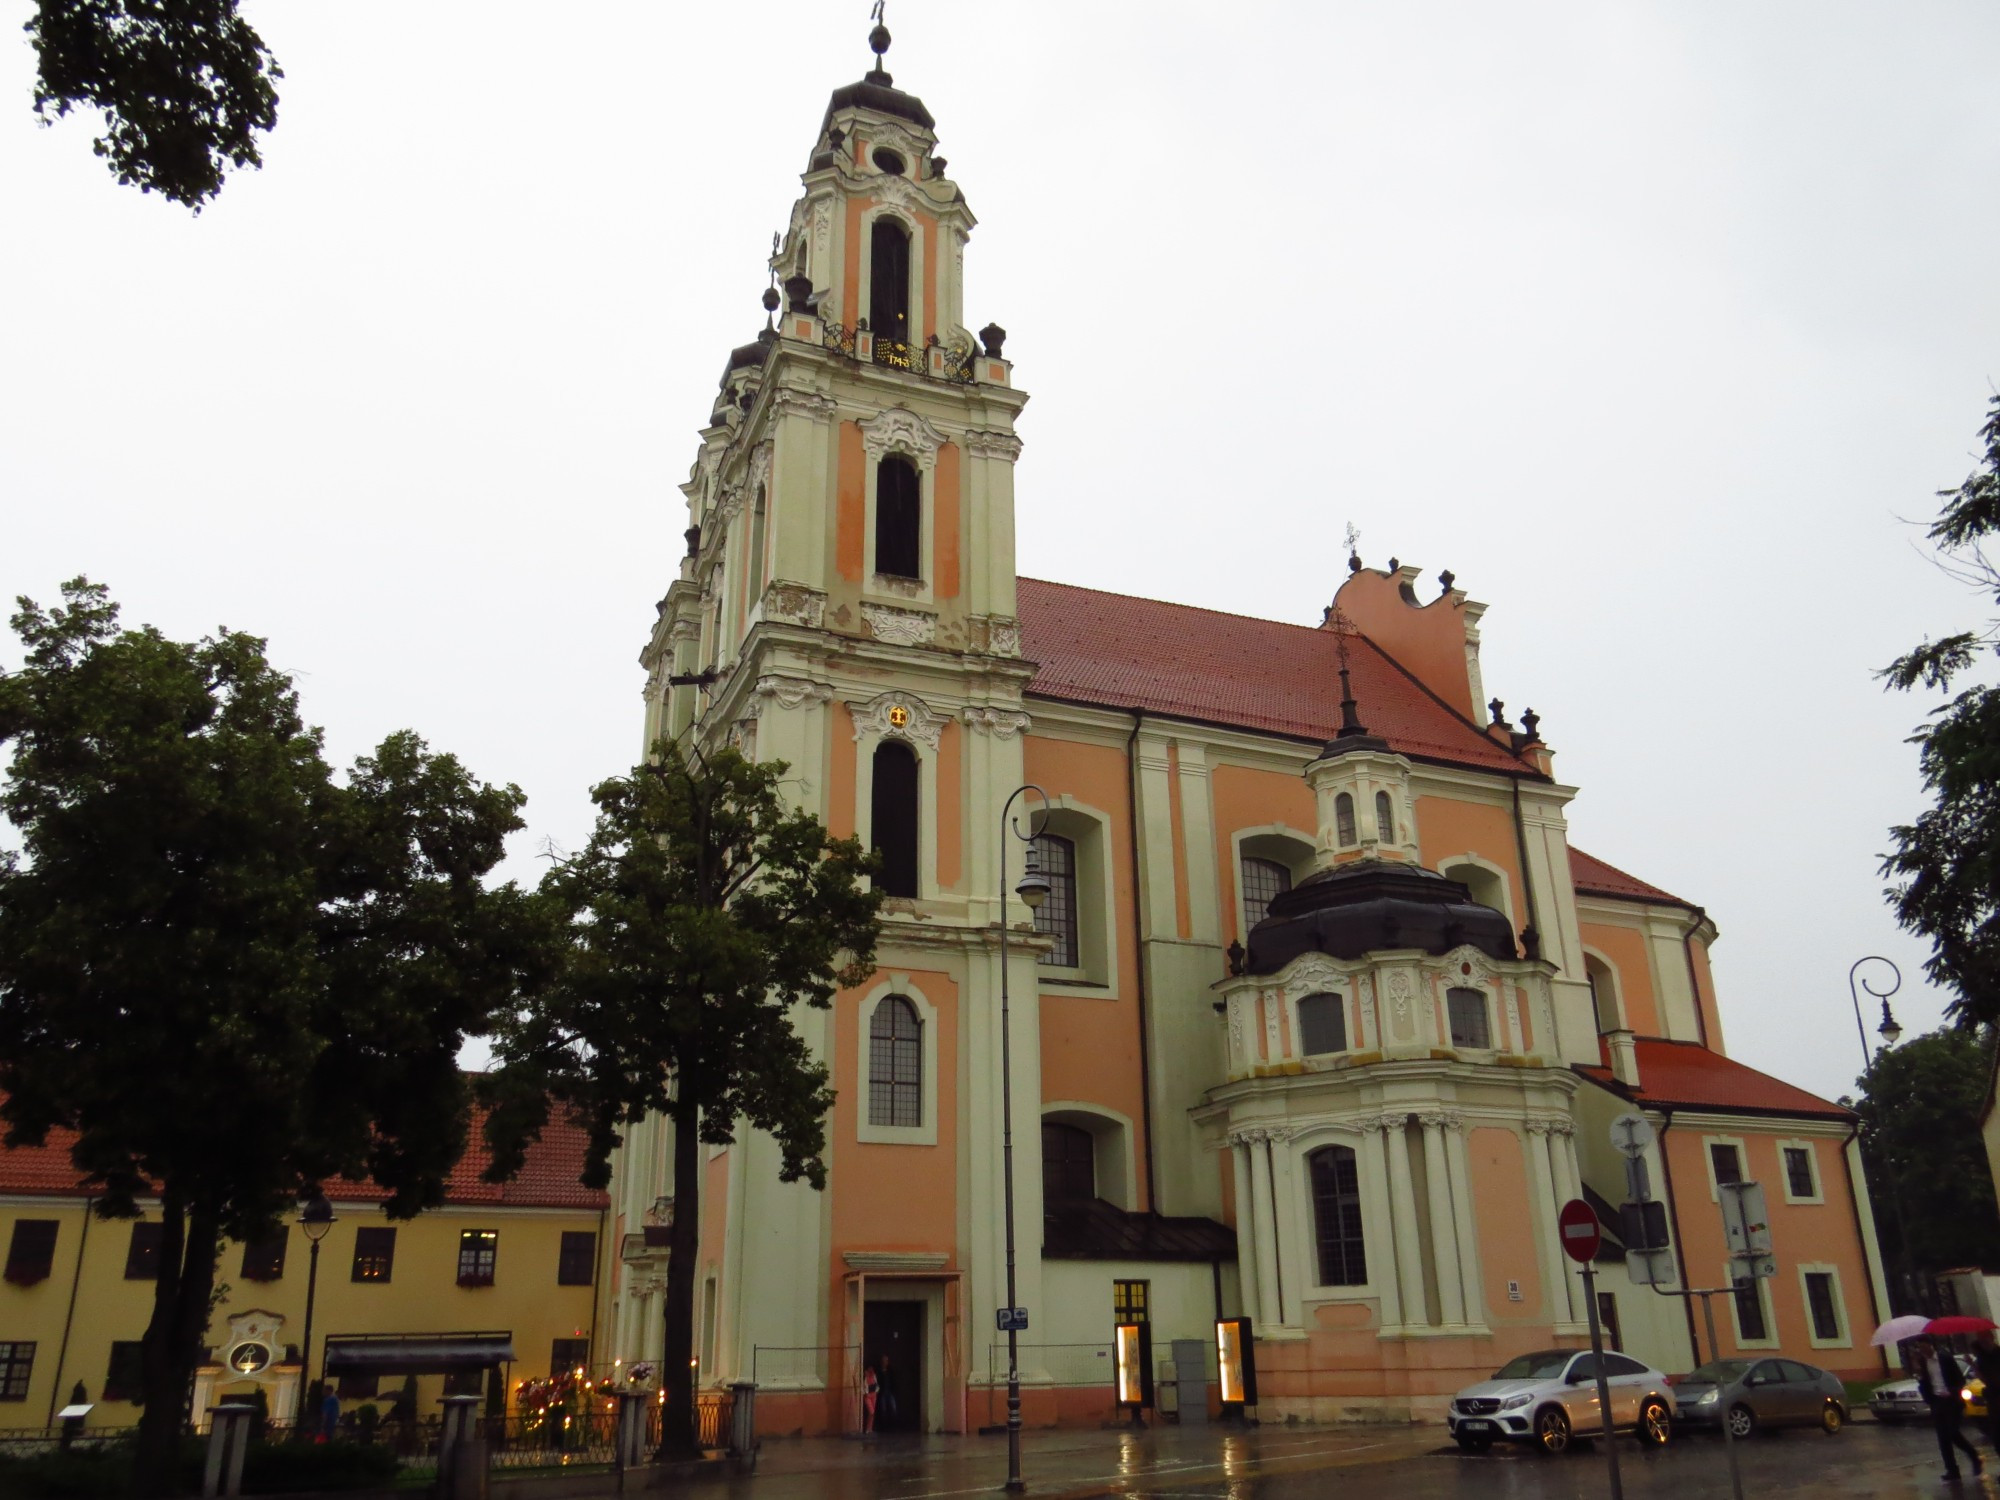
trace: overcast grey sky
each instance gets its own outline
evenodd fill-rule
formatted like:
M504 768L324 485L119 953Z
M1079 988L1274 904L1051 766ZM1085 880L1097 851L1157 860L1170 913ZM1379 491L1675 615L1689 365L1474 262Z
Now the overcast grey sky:
M892 72L938 116L942 151L981 221L967 255L969 323L1002 322L1028 406L1017 497L1022 572L1310 624L1343 576L1341 527L1356 523L1366 558L1449 568L1483 602L1488 690L1543 715L1580 846L1709 908L1730 1051L1829 1095L1859 1070L1847 967L1871 951L1902 963L1898 1016L1914 1032L1941 1015L1879 897L1885 829L1921 807L1907 734L1928 704L1881 694L1870 673L1920 637L1979 618L1913 545L1939 490L1965 476L2000 356L2000 10L1987 3L980 5L894 0ZM201 217L113 183L82 119L36 128L23 0L0 5L0 157L8 201L0 362L0 594L50 598L78 570L111 585L131 620L192 636L224 624L265 634L342 763L406 723L532 798L510 871L534 879L536 845L586 836L589 786L640 751L639 649L682 548L679 492L725 353L757 329L770 231L783 224L829 91L865 70L866 4L247 3L287 74L263 172L237 175Z

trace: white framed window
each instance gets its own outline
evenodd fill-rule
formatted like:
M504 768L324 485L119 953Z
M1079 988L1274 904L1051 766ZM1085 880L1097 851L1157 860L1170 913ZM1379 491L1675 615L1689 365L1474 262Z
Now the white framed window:
M1770 1297L1770 1278L1737 1278L1733 1267L1725 1263L1722 1281L1716 1285L1735 1285L1735 1293L1726 1299L1738 1349L1777 1349L1779 1342Z
M1116 989L1118 930L1107 815L1066 794L1055 797L1041 826L1044 873L1050 873L1050 855L1067 854L1070 866L1067 909L1053 909L1062 884L1051 872L1052 897L1036 915L1036 928L1057 939L1056 947L1040 965L1041 984L1104 991L1108 999ZM1061 923L1068 923L1068 933L1056 930Z
M858 1008L854 1073L858 1141L884 1144L935 1145L937 1140L937 1012L925 996L904 975L893 975L865 995Z
M1584 953L1585 976L1589 985L1599 1034L1630 1029L1617 967L1604 955L1593 949L1585 948Z
M1086 1174L1091 1182L1091 1196L1128 1210L1137 1210L1133 1128L1131 1118L1106 1106L1088 1101L1054 1100L1043 1105L1045 1197L1049 1196L1048 1159L1054 1137L1065 1131L1082 1133L1090 1142L1088 1165L1072 1160L1066 1176L1073 1185L1079 1185Z
M1237 830L1232 836L1236 882L1236 939L1247 944L1250 931L1267 913L1270 899L1292 888L1313 871L1317 849L1313 835L1279 824Z
M901 758L904 750L914 757L914 811L915 899L928 899L937 896L937 844L936 821L938 760L943 751L944 719L914 694L891 691L864 702L847 702L855 741L855 803L859 833L872 850L878 835L904 840L899 859L908 859L907 823L901 820L909 813L909 762ZM892 770L892 783L878 799L876 781L882 765ZM880 754L885 743L893 746L886 758Z
M1446 1001L1450 1046L1471 1050L1489 1050L1493 1049L1490 996L1485 989L1462 985L1447 988Z
M1498 865L1476 854L1470 852L1440 857L1435 868L1448 878L1466 886L1473 901L1503 913L1511 926L1518 926L1511 895L1511 883L1507 872Z
M1786 1203L1799 1204L1820 1204L1824 1202L1821 1180L1814 1142L1802 1139L1791 1139L1778 1142L1781 1181Z
M1852 1339L1839 1269L1831 1263L1801 1262L1797 1268L1809 1342L1814 1349L1852 1347Z
M919 414L899 405L855 421L863 439L864 537L864 597L900 607L907 601L929 603L933 598L937 458L949 438Z
M1740 1137L1723 1135L1703 1135L1702 1142L1711 1200L1719 1203L1719 1184L1752 1180L1745 1141Z

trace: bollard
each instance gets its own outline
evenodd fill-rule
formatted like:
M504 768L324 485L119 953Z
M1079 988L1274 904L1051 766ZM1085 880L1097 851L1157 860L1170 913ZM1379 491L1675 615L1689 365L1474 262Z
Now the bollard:
M232 1401L210 1408L211 1425L209 1430L203 1484L203 1497L232 1497L240 1494L245 1456L257 1408L251 1405Z
M729 1387L732 1395L731 1423L728 1438L728 1450L733 1456L746 1457L754 1454L756 1448L755 1399L757 1387L754 1382L732 1382Z
M439 1403L444 1409L439 1438L437 1491L440 1495L450 1497L475 1493L467 1486L476 1486L477 1493L484 1493L486 1446L475 1441L477 1412L482 1400L478 1395L443 1396Z
M641 1466L645 1461L646 1411L649 1398L644 1392L622 1391L618 1394L618 1418L616 1434L616 1466L620 1471Z

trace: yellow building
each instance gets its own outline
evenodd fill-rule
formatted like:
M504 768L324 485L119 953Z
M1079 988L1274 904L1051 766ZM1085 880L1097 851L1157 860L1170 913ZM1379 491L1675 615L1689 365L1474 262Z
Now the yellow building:
M446 1205L408 1221L391 1221L381 1210L385 1194L370 1182L329 1185L335 1221L320 1240L309 1352L303 1348L312 1245L296 1220L263 1245L226 1244L216 1273L220 1294L207 1335L211 1358L197 1376L194 1409L198 1424L215 1400L264 1392L274 1419L287 1421L296 1407L303 1353L317 1377L330 1340L397 1335L409 1351L478 1334L502 1336L472 1346L511 1349L512 1359L499 1367L507 1385L590 1363L596 1336L606 1197L578 1183L585 1147L583 1132L553 1122L514 1181L500 1186L479 1180L487 1162L475 1120L473 1143L448 1180ZM70 1161L71 1136L57 1130L43 1148L0 1151L0 1243L8 1255L0 1291L0 1427L47 1427L81 1381L94 1427L137 1425L138 1346L150 1316L161 1223L155 1202L139 1220L102 1219L92 1212L93 1194ZM373 1398L385 1417L404 1377L335 1374L345 1412ZM474 1371L418 1378L418 1415L433 1415L448 1383L469 1393L483 1391L485 1377Z

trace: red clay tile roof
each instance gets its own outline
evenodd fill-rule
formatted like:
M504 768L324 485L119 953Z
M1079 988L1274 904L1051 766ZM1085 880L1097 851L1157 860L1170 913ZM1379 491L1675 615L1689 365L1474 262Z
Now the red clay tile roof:
M1607 1067L1577 1064L1575 1071L1610 1091L1646 1108L1702 1108L1716 1113L1854 1119L1851 1111L1695 1043L1640 1037L1635 1044L1640 1086L1636 1091L1617 1082Z
M579 1127L552 1119L539 1142L529 1148L523 1170L509 1183L495 1184L480 1180L490 1158L483 1137L485 1111L475 1106L468 1147L446 1181L447 1205L497 1205L601 1210L609 1202L605 1191L585 1188L579 1181L587 1146L587 1134ZM78 1197L91 1195L97 1190L84 1184L69 1157L76 1133L54 1128L43 1147L0 1149L0 1193ZM336 1202L383 1201L389 1194L372 1182L341 1181L327 1184L327 1195Z
M1660 904L1668 904L1692 908L1693 904L1682 900L1572 846L1569 853L1573 884L1578 893Z
M1028 691L1035 695L1111 708L1142 708L1159 714L1318 741L1330 739L1339 724L1337 636L1330 631L1021 577L1017 586L1024 655L1039 666ZM1539 774L1439 699L1364 635L1349 638L1351 678L1360 716L1368 729L1410 757L1521 775Z

